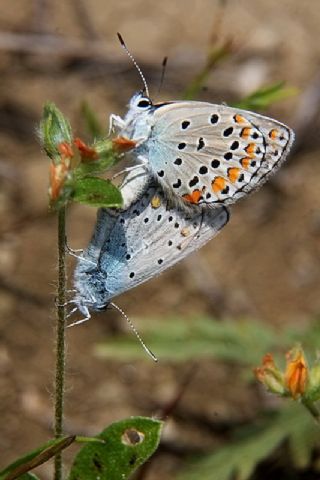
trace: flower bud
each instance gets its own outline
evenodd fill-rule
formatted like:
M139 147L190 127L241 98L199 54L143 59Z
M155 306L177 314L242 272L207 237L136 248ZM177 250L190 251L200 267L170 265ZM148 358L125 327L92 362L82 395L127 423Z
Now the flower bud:
M292 397L295 399L305 393L309 374L308 369L305 358L303 352L301 348L293 349L287 353L287 364L284 377L286 387L289 391Z

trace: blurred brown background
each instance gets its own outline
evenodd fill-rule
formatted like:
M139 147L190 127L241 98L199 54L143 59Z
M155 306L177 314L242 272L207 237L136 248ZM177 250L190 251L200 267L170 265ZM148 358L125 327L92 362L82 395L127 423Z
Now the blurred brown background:
M170 330L169 315L195 316L205 313L222 319L247 316L281 327L285 324L306 324L315 318L320 306L319 284L320 212L319 112L320 98L320 0L282 0L199 1L95 0L40 1L12 0L2 2L0 22L0 210L1 214L0 277L0 466L50 437L54 362L53 349L54 315L53 307L56 275L56 216L47 210L48 162L42 153L35 133L45 100L52 100L69 117L76 133L83 135L84 127L80 112L81 101L87 100L107 129L109 113L124 114L129 97L141 87L139 77L119 45L115 32L120 31L146 76L151 93L156 99L179 99L187 86L204 65L210 41L214 37L218 44L231 39L235 49L212 73L200 98L215 103L235 101L262 86L281 80L299 88L298 95L274 105L267 113L297 129L296 149L276 177L259 191L232 208L231 221L221 234L198 253L156 279L118 298L117 302L133 320L138 317L145 321L166 322ZM175 394L179 378L189 365L165 362L155 365L147 358L138 362L104 361L93 356L93 347L97 341L127 327L113 310L94 316L91 321L68 331L66 426L69 432L94 434L112 421L132 415L152 415ZM225 420L248 421L258 407L258 389L238 384L236 367L224 367L213 361L203 361L178 407L180 415L172 419L166 434L166 446L146 476L147 480L172 478L184 462L169 445L191 448L193 444L214 448L217 442L215 436L186 420L200 415L206 423ZM95 221L95 209L73 205L68 212L68 243L74 248L86 247ZM161 94L157 96L163 56L170 57ZM47 464L40 469L44 479L49 477L51 468Z

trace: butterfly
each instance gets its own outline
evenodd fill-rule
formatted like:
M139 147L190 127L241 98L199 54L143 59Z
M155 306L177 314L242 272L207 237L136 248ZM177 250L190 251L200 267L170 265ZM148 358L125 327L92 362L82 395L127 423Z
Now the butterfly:
M99 208L95 229L88 247L79 258L74 275L75 297L73 301L86 318L90 318L90 310L104 310L114 297L156 276L201 247L215 236L225 226L229 219L229 212L223 205L216 209L192 210L187 211L171 205L160 186L141 168L132 172L125 179L120 189L123 197L128 200L125 210ZM137 190L142 192L137 200L131 201Z
M277 170L285 159L293 143L294 133L289 127L265 116L231 107L196 101L177 101L155 104L141 91L130 99L129 109L124 119L114 115L111 120L113 127L117 128L120 136L137 142L132 154L159 183L168 194L187 204L196 205L206 204L212 206L229 205L258 188Z
M150 98L146 81L140 68L127 48L120 34L118 35L120 42L137 69L144 84L144 91L137 93L131 98L128 111L124 118L111 114L110 123L110 130L117 130L119 138L126 138L135 142L135 147L131 154L159 183L168 195L176 199L182 205L208 205L212 206L229 205L258 188L277 170L285 159L294 141L294 132L284 124L262 115L232 107L197 101L173 101L154 104Z

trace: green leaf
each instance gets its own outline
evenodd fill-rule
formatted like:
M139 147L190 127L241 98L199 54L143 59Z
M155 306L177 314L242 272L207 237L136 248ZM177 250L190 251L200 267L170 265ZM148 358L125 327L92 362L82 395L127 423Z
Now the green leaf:
M69 436L49 441L40 447L19 458L9 465L3 470L0 473L0 480L13 480L23 475L27 479L31 479L31 475L26 476L26 473L30 470L47 461L59 452L66 448L74 442L76 436Z
M246 480L250 478L257 464L268 457L276 448L286 440L288 441L292 462L297 466L303 466L308 464L313 449L320 444L319 428L314 422L311 416L298 404L289 403L283 408L260 426L253 429L243 428L238 433L238 439L219 449L215 453L207 455L188 466L188 470L179 475L178 480L197 480L201 478L208 480L230 480L235 478L239 480ZM300 444L305 441L309 449L304 447L297 453Z
M81 112L83 116L85 122L86 128L90 135L95 139L102 138L105 134L104 130L95 113L91 108L89 104L85 101L83 101L81 105Z
M278 82L271 85L257 90L240 101L232 104L232 106L246 110L254 110L254 111L267 109L270 105L276 102L295 95L299 92L295 87L285 87L284 82Z
M40 122L39 134L42 145L49 157L53 159L56 164L60 162L60 154L58 147L61 143L65 142L71 145L72 141L72 130L69 121L64 116L60 110L56 107L54 103L48 102L44 106L42 118Z
M154 453L159 443L162 426L162 422L157 420L143 417L135 417L124 420L114 423L105 429L97 438L105 440L105 445L89 443L82 448L75 459L69 475L69 480L95 480L99 477L100 480L125 480Z
M73 190L72 199L76 202L96 207L121 207L122 203L122 197L120 191L110 181L95 177L85 177L83 178L77 179L73 185Z

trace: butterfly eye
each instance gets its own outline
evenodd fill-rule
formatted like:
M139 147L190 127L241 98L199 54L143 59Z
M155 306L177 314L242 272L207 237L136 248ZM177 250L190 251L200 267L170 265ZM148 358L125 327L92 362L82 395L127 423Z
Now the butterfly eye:
M151 104L151 102L150 101L146 99L143 99L138 102L137 106L141 108L146 108L150 106Z

